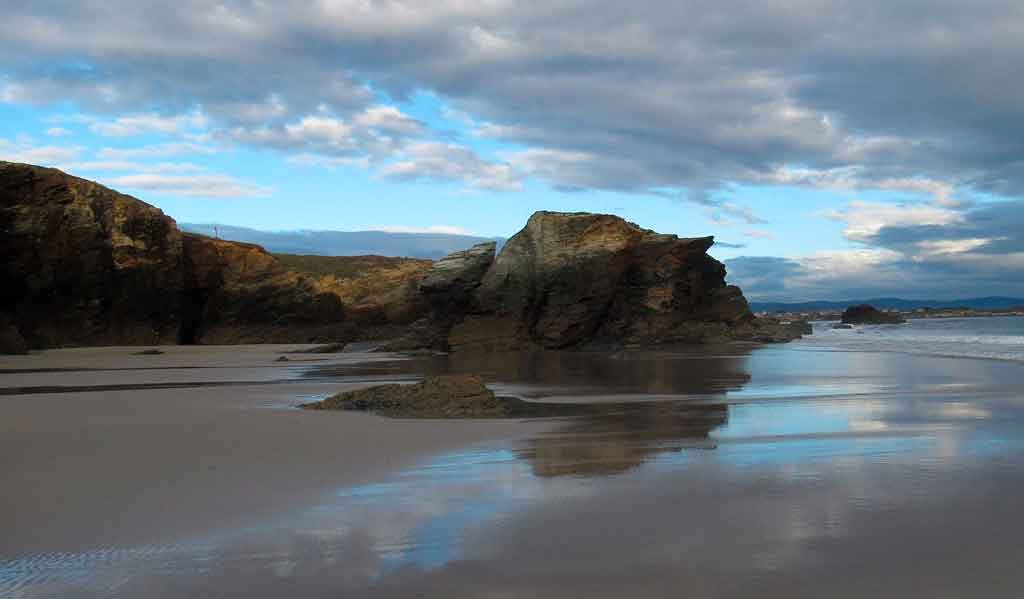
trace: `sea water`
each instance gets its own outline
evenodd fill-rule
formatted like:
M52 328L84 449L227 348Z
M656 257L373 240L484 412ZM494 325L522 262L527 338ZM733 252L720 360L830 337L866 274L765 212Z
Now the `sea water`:
M896 352L924 355L998 359L1024 361L1024 317L1007 316L1003 317L982 317L911 319L902 324L890 325L868 325L856 326L852 329L832 329L832 323L821 322L814 323L814 335L803 340L802 344L842 350Z

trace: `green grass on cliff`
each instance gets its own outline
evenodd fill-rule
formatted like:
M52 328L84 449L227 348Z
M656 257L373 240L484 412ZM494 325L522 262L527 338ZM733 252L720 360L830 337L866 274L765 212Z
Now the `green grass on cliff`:
M413 262L429 263L431 261L406 258L398 258L378 256L334 256L273 254L287 270L314 276L323 276L332 275L339 278L349 278L358 276L371 270L386 267L396 267L404 263Z

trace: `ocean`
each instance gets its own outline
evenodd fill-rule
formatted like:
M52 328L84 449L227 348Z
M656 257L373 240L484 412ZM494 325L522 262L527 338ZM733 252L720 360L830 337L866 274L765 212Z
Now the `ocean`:
M1024 317L1008 316L1004 317L987 317L910 319L907 323L896 325L870 325L858 326L853 329L831 329L832 323L819 322L813 323L814 335L800 342L804 345L841 350L895 352L924 355L977 358L1024 361Z

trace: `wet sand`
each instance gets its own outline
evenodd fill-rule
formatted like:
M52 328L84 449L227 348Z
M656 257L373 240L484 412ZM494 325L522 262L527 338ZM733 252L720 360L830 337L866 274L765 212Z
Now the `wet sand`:
M17 374L0 373L0 388L14 386L37 390L52 387L78 388L74 393L35 393L0 397L0 471L4 472L0 506L0 558L137 545L171 545L192 534L249 525L274 514L318 501L326 491L379 477L421 457L477 441L524 434L514 423L404 422L357 414L310 414L291 406L359 383L309 382L300 377L305 364L374 359L341 354L318 360L291 356L291 363L273 362L287 347L259 346L215 348L165 348L165 356L133 356L136 347L57 351L2 359L0 369L21 369ZM125 379L143 388L98 392L94 387ZM152 382L192 385L181 389L147 389ZM106 364L133 370L96 370ZM56 367L64 372L23 372Z
M0 446L4 472L14 472L14 494L0 498L0 528L15 535L0 541L0 590L14 597L567 597L1015 597L1024 581L1024 520L1018 517L1024 488L1024 371L1022 363L827 349L798 343L785 346L597 354L543 354L394 360L383 355L361 364L358 356L330 356L329 361L265 366L276 355L265 348L246 348L219 372L204 370L203 380L252 381L252 386L0 396ZM615 405L640 401L637 408L542 421L409 421L356 413L304 412L287 407L312 397L378 380L410 380L429 371L482 373L499 393L543 401ZM65 372L52 374L62 382L107 381L116 375ZM50 377L26 372L18 384L46 384ZM668 399L679 409L658 408Z

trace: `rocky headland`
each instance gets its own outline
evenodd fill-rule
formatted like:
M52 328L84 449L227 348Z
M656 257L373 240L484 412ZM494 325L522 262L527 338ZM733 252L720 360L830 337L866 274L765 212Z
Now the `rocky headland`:
M740 289L726 284L724 265L707 255L713 237L685 238L648 231L613 215L539 212L497 253L494 242L477 245L434 262L406 258L297 256L271 254L259 246L180 232L174 220L143 201L53 169L0 161L0 350L8 351L65 346L190 344L195 343L340 343L360 340L398 338L390 347L397 350L424 349L451 351L633 347L671 343L782 342L808 332L804 323L754 318Z
M330 342L391 335L427 311L418 291L419 276L431 266L431 261L377 257L274 256L259 246L180 232L173 219L138 199L53 169L0 161L0 336L5 347L43 348L65 346L136 345L194 343Z

